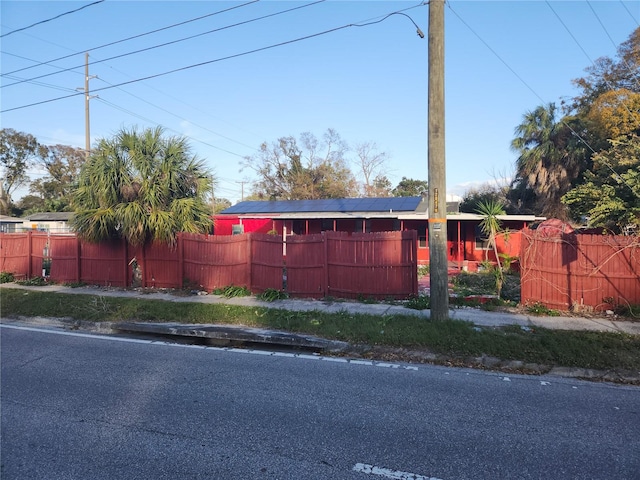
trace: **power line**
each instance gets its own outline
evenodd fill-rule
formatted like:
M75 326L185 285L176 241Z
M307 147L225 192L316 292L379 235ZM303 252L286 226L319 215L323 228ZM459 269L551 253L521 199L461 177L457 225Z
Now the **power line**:
M549 7L565 29L587 58L595 67L595 63L574 35L560 16L556 11L551 5L548 0L545 0L545 2ZM615 86L603 76L602 78L611 91L615 90ZM624 108L633 116L633 114L627 105L623 103Z
M2 35L0 35L0 38L19 32L50 21L57 19L61 17L84 9L97 4L104 2L104 0L98 0L92 3L91 3L70 11L65 12L54 17L37 22L28 26L17 29Z
M453 9L450 2L446 2L450 9L471 32L510 70L543 104L547 103L529 84L524 81L521 76L516 73L497 53L494 49L489 46L487 42L478 35ZM571 131L574 136L590 150L593 154L597 153L593 147L568 123L561 118L560 122ZM632 186L627 183L625 179L618 174L611 166L608 162L605 161L606 166L612 171L617 180L621 181L623 183L637 196L638 196ZM562 20L558 17L562 24Z
M515 77L541 101L545 103L541 96L512 68L485 40L451 7L451 2L447 2L448 7L461 22L482 42L507 69L513 73Z
M211 144L202 140L186 135L174 129L161 124L153 120L149 119L131 111L106 100L98 98L98 100L115 109L119 110L128 114L135 117L158 126L161 126L166 129L174 132L188 139L205 145L210 147L241 158L244 158L244 156L236 153Z
M203 130L205 130L216 135L239 145L258 151L256 148L229 137L198 124L193 121L180 116L175 113L147 100L132 93L122 89L123 88L117 88L122 92L135 98L143 102L176 118L190 123ZM245 157L242 155L224 150L225 152L230 153L239 157ZM112 85L104 79L99 79L101 80L109 85Z
M137 99L147 104L179 119L185 121L187 121L195 126L227 140L257 151L256 147L253 147L214 131L206 127L180 116L169 110L161 107L123 89L119 88L120 91ZM75 92L76 90L66 87L34 81L28 81L28 83L48 88L55 89L67 92ZM144 118L139 115L113 104L109 105L151 123L155 123L154 121ZM219 149L236 156L243 158L245 156L210 145L214 148ZM100 78L98 79L109 85L114 85ZM26 60L33 61L33 60L26 57L20 57ZM101 100L105 103L110 103L105 100ZM10 76L7 78L15 78L17 77Z
M75 90L70 88L52 84L42 82L32 81L31 81L27 83L29 83L38 86L54 89L69 92L74 92ZM7 78L14 79L19 79L19 77L18 77L11 76Z
M118 88L118 90L139 100L172 116L181 120L189 122L195 126L234 143L236 143L245 147L258 151L255 147L250 146L207 128L192 121L180 116L169 110L159 106L125 90ZM244 156L218 147L213 147L239 157L244 158ZM110 85L110 83L100 78L100 80ZM137 115L127 111L127 113L130 113L135 116Z
M325 2L327 0L318 0L314 2L263 16L229 25L205 32L164 43L114 56L100 60L94 61L93 64L100 63L140 53L162 47L178 43L196 38L202 36L243 25L300 9L315 5L316 4ZM71 67L56 72L52 72L35 77L33 77L29 80L34 80L58 74L81 67L82 65ZM25 80L1 86L0 88L8 87L22 83L28 80Z
M617 45L609 33L607 29L597 13L589 0L586 1L586 2L608 37L613 46L617 49ZM637 77L639 72L633 70L624 57L620 57L621 60L632 75L634 81L640 88L640 84Z
M89 51L93 51L127 41L135 39L186 24L223 13L258 2L260 0L252 0L252 1L215 12L194 18L157 29L105 44L87 49L50 60L37 63L33 65L9 72L1 75L8 75L39 66L48 64L74 56Z
M291 44L332 33L346 28L364 26L364 25L355 24L351 23L313 34L251 50L195 64L148 76L93 90L94 93L101 91L163 76L211 64L244 56ZM30 107L48 103L73 97L83 93L69 95L41 101L8 109L1 110L0 113L4 113ZM393 12L384 18L388 18L391 14L399 12Z
M631 18L635 21L636 25L640 25L639 21L634 16L624 3L623 0L620 0L620 2Z

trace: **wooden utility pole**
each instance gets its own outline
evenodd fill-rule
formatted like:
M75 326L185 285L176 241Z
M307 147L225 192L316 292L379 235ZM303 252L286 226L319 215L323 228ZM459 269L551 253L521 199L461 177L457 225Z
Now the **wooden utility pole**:
M238 183L241 184L241 201L244 201L244 184L246 183L250 183L247 181L237 181L234 183Z
M444 8L445 0L429 0L428 61L428 183L429 203L428 214L430 286L431 320L447 320L449 307L447 245L446 194L445 132L444 79Z
M96 98L90 96L89 91L89 80L98 77L94 76L89 76L89 55L87 51L85 54L85 80L84 85L85 107L85 154L88 159L90 152L90 115L89 102L91 98Z

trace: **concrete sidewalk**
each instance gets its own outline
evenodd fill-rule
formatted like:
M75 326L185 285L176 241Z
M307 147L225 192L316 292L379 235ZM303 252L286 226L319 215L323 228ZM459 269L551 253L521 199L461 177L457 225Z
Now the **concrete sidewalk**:
M410 315L429 318L430 310L415 310L399 305L393 305L382 303L363 303L357 302L296 299L279 300L272 302L264 302L253 296L229 298L217 295L201 294L183 296L175 295L166 291L132 290L94 287L90 286L74 288L61 285L35 286L24 286L13 283L0 285L0 288L16 288L34 291L52 292L68 294L91 295L107 297L120 297L177 302L195 302L209 304L222 304L279 309L293 311L320 311L330 313L346 312L356 314L366 314L383 316ZM611 316L596 316L590 317L568 316L547 317L530 315L519 313L493 312L466 307L450 309L450 318L471 322L479 326L498 327L512 325L534 328L539 327L551 329L615 332L640 335L640 322L627 321ZM185 324L189 323L187 318Z

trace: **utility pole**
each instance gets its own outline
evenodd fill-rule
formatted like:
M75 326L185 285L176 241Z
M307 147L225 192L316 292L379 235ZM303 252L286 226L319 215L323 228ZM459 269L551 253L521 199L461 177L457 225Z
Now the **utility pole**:
M429 199L428 217L430 280L431 319L440 321L448 319L449 301L448 286L447 235L446 204L445 124L444 91L444 10L445 0L429 0L428 61L428 185Z
M85 154L87 159L90 154L90 117L89 100L96 97L91 97L89 93L89 80L98 77L94 76L89 76L89 55L87 51L85 54L85 80L84 85L85 107Z
M234 183L238 183L241 184L241 201L244 201L244 184L246 183L250 183L247 181L237 181Z

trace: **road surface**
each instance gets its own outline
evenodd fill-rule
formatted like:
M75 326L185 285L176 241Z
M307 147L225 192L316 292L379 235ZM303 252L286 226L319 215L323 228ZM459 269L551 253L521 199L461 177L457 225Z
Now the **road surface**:
M640 388L547 377L509 375L435 366L356 361L312 355L206 348L4 324L1 328L1 478L6 479L370 479L456 480L507 479L568 479L589 478L640 479Z

